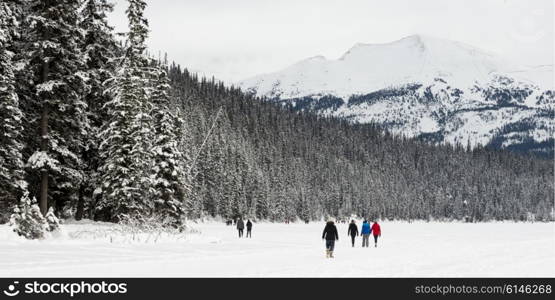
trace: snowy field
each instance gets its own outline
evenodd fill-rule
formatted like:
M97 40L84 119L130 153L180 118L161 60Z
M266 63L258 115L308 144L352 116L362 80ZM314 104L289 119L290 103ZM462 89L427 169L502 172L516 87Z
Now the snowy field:
M178 237L147 235L134 236L117 231L117 225L86 222L64 224L64 231L60 236L42 241L27 241L16 236L7 225L0 225L0 277L365 277L549 277L555 277L555 223L488 223L484 224L405 222L382 222L383 235L376 249L371 243L371 248L361 248L361 237L357 238L356 247L352 248L347 237L347 224L338 224L340 239L336 246L334 259L325 259L324 243L321 238L324 223L298 224L284 224L254 223L252 239L238 238L234 227L214 222L194 224L194 228L200 232Z

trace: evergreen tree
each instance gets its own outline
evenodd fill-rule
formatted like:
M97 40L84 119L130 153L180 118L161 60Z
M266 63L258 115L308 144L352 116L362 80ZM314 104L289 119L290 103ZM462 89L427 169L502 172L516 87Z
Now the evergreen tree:
M7 213L22 195L22 191L26 189L26 184L24 180L24 165L22 156L23 142L22 126L23 118L23 114L20 108L19 99L15 87L16 82L13 67L13 48L12 44L14 36L16 36L19 28L17 19L13 11L16 7L14 2L10 1L0 3L0 120L1 122L0 131L0 224L7 221Z
M46 231L52 232L55 231L59 230L60 226L60 222L59 220L54 213L54 211L53 207L50 207L46 215L44 216L46 224Z
M178 111L174 115L170 110L170 98L169 94L171 89L167 75L164 69L159 68L157 77L154 82L155 84L151 98L153 103L153 110L151 114L153 116L154 134L153 148L154 158L154 165L153 169L154 175L154 183L153 187L154 195L155 209L157 213L174 219L174 222L179 222L184 212L184 208L185 194L187 181L184 166L186 159L179 148L179 141L182 134L183 126L183 121L178 116Z
M27 21L26 47L23 51L28 64L25 71L30 74L28 79L32 83L29 96L31 111L29 120L33 120L31 126L37 133L33 136L36 144L40 144L40 149L35 148L27 163L32 175L40 178L40 208L42 213L46 215L49 199L58 207L74 202L78 190L83 181L83 168L81 155L84 145L84 131L89 127L86 112L87 106L82 97L86 92L84 68L81 48L83 36L78 24L80 1L76 0L53 1L45 0L33 0L29 2Z
M47 231L48 227L46 219L42 215L34 197L33 197L32 201L29 197L29 193L25 192L20 201L19 205L14 208L14 212L11 216L10 221L10 225L13 226L13 231L17 233L18 235L23 236L28 239L41 239L45 237L45 232Z
M129 31L127 35L127 47L123 61L123 66L116 72L115 77L111 79L109 92L112 98L106 105L108 120L101 133L100 155L102 162L100 169L102 184L102 194L101 199L95 208L97 218L114 221L129 217L133 218L153 213L154 205L152 198L153 181L151 172L153 163L152 154L152 140L153 132L151 132L152 119L149 115L153 108L149 99L151 92L150 82L154 76L147 57L145 41L148 35L148 23L142 14L147 4L140 0L129 0L129 6L126 11L129 23Z
M116 54L118 46L113 35L113 28L107 23L107 14L113 11L113 5L104 0L87 0L81 13L80 27L84 32L84 43L82 48L86 62L87 76L90 89L85 98L88 107L87 114L90 121L90 126L86 131L86 147L83 154L86 178L85 183L81 187L75 216L76 220L82 219L85 209L90 208L95 187L101 185L97 170L100 165L98 146L100 142L100 131L103 124L108 118L103 106L110 101L110 94L106 92L105 82L114 76L116 62Z

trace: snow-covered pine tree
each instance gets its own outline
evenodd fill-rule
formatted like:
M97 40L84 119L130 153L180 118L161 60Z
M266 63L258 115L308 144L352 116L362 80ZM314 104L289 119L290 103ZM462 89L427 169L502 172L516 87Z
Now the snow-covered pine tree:
M306 196L304 189L301 187L299 190L299 196L298 207L297 209L299 218L303 221L306 222L310 221L310 209L307 197Z
M101 133L101 142L99 150L102 162L99 170L102 183L102 197L95 207L96 213L96 218L118 222L123 218L129 219L151 214L154 208L152 197L153 180L151 175L153 162L152 153L152 119L149 114L152 110L152 105L149 98L151 93L150 83L153 76L152 69L149 65L145 42L148 35L148 23L142 14L147 4L140 0L129 0L129 6L126 11L130 30L127 35L127 46L123 63L109 83L112 87L108 88L112 98L105 106L108 120Z
M48 227L46 219L42 215L34 197L33 197L32 201L29 197L29 193L25 192L21 199L19 204L14 208L14 212L11 216L10 221L10 225L14 227L13 229L18 235L23 236L28 239L43 239Z
M102 125L108 118L103 106L110 101L110 93L104 93L106 89L104 83L114 75L116 63L116 53L118 49L118 45L113 35L113 28L108 24L107 14L113 11L113 5L105 0L86 0L81 15L80 27L84 32L84 43L82 48L86 63L88 82L90 89L85 98L88 107L87 114L90 121L90 127L86 134L86 146L83 155L86 176L85 183L81 186L75 216L78 221L83 217L85 209L90 209L95 187L101 185L97 170L100 165L98 150L100 142L100 133Z
M256 214L256 217L260 219L268 219L269 215L270 201L268 195L270 188L269 184L268 179L261 170L258 170L256 174L254 185L256 186L256 190L254 194Z
M170 109L173 111L177 111L177 117L181 126L178 133L178 148L182 156L182 164L185 169L184 178L182 184L186 191L186 195L182 204L183 206L184 212L188 218L197 218L201 217L203 209L203 202L199 200L199 195L203 195L206 191L200 192L193 188L192 184L194 175L193 174L193 167L194 169L192 158L194 138L191 127L187 125L192 123L188 120L192 112L189 110L185 111L180 109L180 105L176 105L175 99L180 95L172 94L174 101L170 105ZM168 69L168 76L171 69ZM172 93L176 93L174 89Z
M154 158L154 180L153 193L156 213L166 217L170 217L178 225L184 212L184 206L186 186L186 176L184 167L185 159L184 155L179 148L179 141L183 124L183 120L177 116L178 112L174 114L170 111L170 86L168 77L164 68L159 68L157 77L154 81L154 88L151 97L153 104L153 110L151 114L153 116L154 134L153 148Z
M58 206L76 199L77 192L83 180L83 167L80 155L83 149L84 131L88 128L85 102L82 97L86 92L83 58L81 53L82 33L78 25L79 0L50 1L46 0L30 0L27 19L26 47L22 50L27 61L26 72L30 74L31 86L29 99L33 108L29 117L37 131L35 143L40 145L40 149L36 149L28 160L28 166L33 176L40 177L40 208L42 213L46 215L49 199L56 199Z
M50 232L57 231L60 227L60 222L59 220L54 213L54 211L53 207L50 207L47 213L44 218L45 218L46 226L46 230Z
M19 99L16 93L15 86L15 80L12 60L14 53L11 51L13 38L17 34L18 22L13 11L15 7L15 3L11 1L0 2L0 123L1 121L0 131L0 224L7 222L7 213L22 195L22 191L26 189L26 183L24 180L24 165L22 155L23 144L22 143L22 122L23 114L20 108Z

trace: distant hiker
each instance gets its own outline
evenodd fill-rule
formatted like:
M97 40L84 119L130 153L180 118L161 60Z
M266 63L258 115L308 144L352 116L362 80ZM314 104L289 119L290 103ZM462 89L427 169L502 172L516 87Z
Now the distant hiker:
M240 217L239 220L237 222L237 226L236 226L238 230L239 235L240 239L243 235L243 231L245 226L243 221Z
M333 220L332 222L331 220L327 222L323 232L322 239L326 239L326 257L329 258L334 258L333 253L334 249L335 241L339 239L338 236L338 232L336 226L335 227Z
M354 247L355 243L355 237L358 236L359 232L358 231L357 225L356 225L354 220L351 220L351 222L349 225L348 231L348 235L351 236L352 243L352 247Z
M367 220L364 220L361 228L362 242L362 247L368 247L369 245L369 237L371 230L370 225Z
M249 218L246 224L247 230L246 238L247 237L253 238L252 237L252 232L251 234L253 224L252 223Z
M379 224L375 221L374 220L374 224L372 226L371 231L373 234L374 239L375 243L375 247L377 247L378 236L379 237L381 237L381 229Z

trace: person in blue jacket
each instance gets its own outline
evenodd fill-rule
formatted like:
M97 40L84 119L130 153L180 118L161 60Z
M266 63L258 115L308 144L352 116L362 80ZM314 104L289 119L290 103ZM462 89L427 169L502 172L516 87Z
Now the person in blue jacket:
M369 247L369 241L370 231L371 233L370 225L367 220L364 220L361 229L362 243L362 247Z

